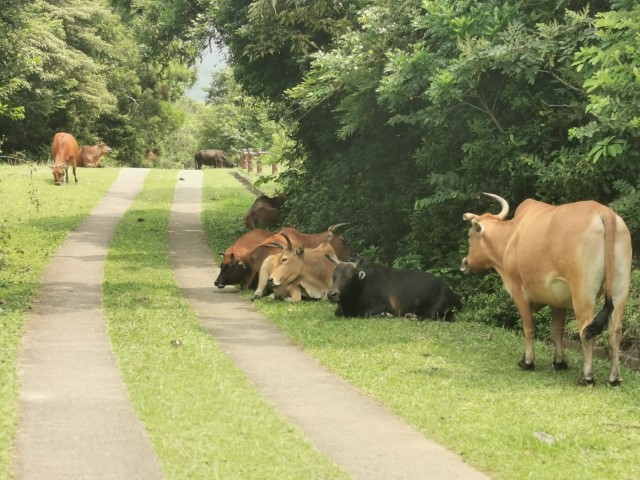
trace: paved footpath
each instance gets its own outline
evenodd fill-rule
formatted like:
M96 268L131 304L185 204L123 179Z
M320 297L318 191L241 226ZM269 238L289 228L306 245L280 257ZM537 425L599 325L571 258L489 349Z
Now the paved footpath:
M102 312L102 283L105 258L117 224L141 188L148 169L122 169L118 178L106 195L83 224L73 232L53 258L43 277L41 292L30 313L19 351L19 426L15 443L14 473L17 480L136 480L153 480L161 478L160 466L149 440L129 401L106 331L106 322Z
M451 479L470 480L490 478L465 464L457 455L429 441L375 401L329 372L314 359L294 345L281 331L257 312L247 300L232 289L215 290L212 283L218 272L201 226L201 190L203 175L201 171L190 170L180 172L175 194L169 226L169 251L177 282L204 325L221 347L245 373L262 395L303 431L313 444L356 479L371 480L413 479L428 480Z

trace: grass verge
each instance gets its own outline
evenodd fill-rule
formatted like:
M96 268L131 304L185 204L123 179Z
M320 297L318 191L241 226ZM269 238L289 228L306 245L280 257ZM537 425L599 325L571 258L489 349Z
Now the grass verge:
M64 241L71 230L79 225L102 197L117 175L118 169L78 169L80 185L54 186L50 167L32 165L0 166L0 204L3 212L0 227L0 433L0 478L11 478L12 444L17 424L17 400L18 382L16 372L16 350L31 304L38 291L41 276L51 257Z
M149 174L143 190L119 225L109 252L105 271L104 298L110 337L135 408L147 428L167 479L261 479L346 478L342 472L306 442L302 434L288 423L260 397L242 374L204 331L176 285L167 256L166 233L177 172L153 170ZM225 186L238 184L226 171L207 170L208 186L205 194L209 201L224 211L236 211L240 204L241 191L231 193ZM218 225L218 214L209 216L210 225Z
M295 305L265 299L255 303L257 308L288 334L294 341L333 371L374 397L424 434L460 454L466 461L500 479L599 479L640 478L637 449L640 439L640 374L623 370L624 384L619 389L605 386L609 363L597 360L598 385L593 389L575 386L581 370L581 355L569 351L570 370L556 373L551 370L552 350L546 343L537 342L537 371L521 373L516 366L524 347L521 333L469 322L423 322L401 319L342 319L334 316L334 307L326 302L312 302ZM205 225L210 243L221 252L242 232L240 212L244 212L252 200L240 185L220 191L210 179L204 206ZM219 208L229 202L233 197L234 209Z

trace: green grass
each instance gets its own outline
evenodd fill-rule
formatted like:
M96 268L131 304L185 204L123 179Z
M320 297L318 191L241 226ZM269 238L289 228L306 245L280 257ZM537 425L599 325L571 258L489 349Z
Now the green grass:
M17 399L16 350L27 316L28 310L38 291L41 276L51 257L63 242L71 230L78 226L101 198L116 177L118 169L78 169L80 186L69 185L61 187L54 186L51 169L45 166L4 166L0 167L0 203L2 210L0 229L0 328L0 478L11 478L11 446L15 433L17 418Z
M640 437L640 373L625 370L623 387L613 388L606 386L609 365L607 361L597 360L598 383L595 388L578 387L576 383L581 371L581 356L576 352L569 352L570 369L565 372L551 372L552 349L543 342L536 343L537 371L521 373L515 365L523 353L524 344L521 333L468 322L423 322L401 319L342 319L334 316L335 307L325 302L310 302L296 305L265 299L255 303L258 308L303 348L340 376L377 399L427 436L458 453L471 464L499 479L640 479L638 448ZM207 225L209 241L219 250L224 250L240 232L238 214L247 208L250 198L239 185L219 190L216 183L209 178L204 211ZM538 432L553 436L554 444L548 444L535 437ZM235 203L248 202L229 211L226 195L232 196ZM215 202L210 200L215 190L220 195Z
M419 322L402 319L342 319L334 316L333 307L324 303L299 305L294 309L275 301L261 301L258 307L302 347L333 371L376 398L429 437L459 453L472 464L491 473L495 478L514 479L640 478L637 447L640 443L640 375L624 371L625 384L620 388L610 388L603 383L608 376L608 362L598 360L597 373L600 383L594 388L577 387L576 381L580 374L581 356L574 352L569 353L570 371L557 373L551 372L552 350L540 341L536 346L538 366L535 372L520 372L515 363L522 356L523 340L518 333L470 323ZM548 445L536 439L535 432L543 432L555 438L556 444Z
M152 170L145 184L144 189L118 227L106 264L104 289L110 336L134 406L145 425L160 459L165 477L169 479L263 479L346 478L345 474L310 445L299 431L288 423L267 404L201 326L176 285L167 257L166 232L177 172ZM206 172L209 187L206 191L207 199L226 211L237 209L241 195L232 195L225 185L238 185L227 172L211 169ZM216 223L214 215L209 218L210 225ZM171 345L180 340L180 347Z

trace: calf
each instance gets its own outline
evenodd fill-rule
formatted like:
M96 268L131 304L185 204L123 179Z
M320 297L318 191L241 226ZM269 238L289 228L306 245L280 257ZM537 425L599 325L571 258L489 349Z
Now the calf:
M325 254L335 258L335 252L329 243L324 243L314 249L305 249L303 245L294 249L288 236L283 235L287 242L287 246L281 245L282 251L275 259L275 265L269 276L268 283L273 288L276 295L286 293L285 301L300 302L302 297L314 299L327 299L327 293L332 284L332 276L335 266L325 261Z
M76 139L69 133L60 132L55 134L52 146L52 154L54 161L53 172L54 180L54 184L59 186L63 183L68 183L68 168L71 164L76 186L78 183L76 172L76 163L78 155L78 145Z
M458 298L440 279L428 273L415 270L403 270L385 267L374 263L366 258L361 258L356 262L342 262L330 255L326 255L327 259L336 266L333 275L333 285L327 295L330 301L338 304L335 316L362 317L370 317L388 314L395 316L408 316L412 317L451 320L453 315L453 310L462 308Z

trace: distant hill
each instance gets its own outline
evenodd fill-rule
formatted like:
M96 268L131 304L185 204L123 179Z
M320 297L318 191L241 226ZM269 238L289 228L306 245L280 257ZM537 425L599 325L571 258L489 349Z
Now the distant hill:
M205 91L210 85L213 72L225 68L226 64L223 51L222 51L215 45L212 46L210 51L208 47L204 52L201 60L197 67L198 71L198 78L195 84L190 89L185 92L185 95L192 100L204 102L206 97Z

